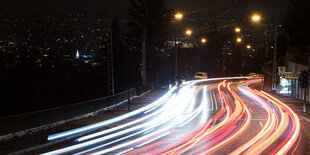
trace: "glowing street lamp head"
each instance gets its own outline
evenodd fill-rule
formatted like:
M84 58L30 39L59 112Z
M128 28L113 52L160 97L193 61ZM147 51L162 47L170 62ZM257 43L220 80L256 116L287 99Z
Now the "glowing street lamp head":
M181 20L183 18L183 14L182 13L178 13L176 14L175 15L175 19Z
M201 41L202 43L206 43L207 40L204 38L202 38Z
M243 42L242 41L242 37L241 39L240 37L235 40L239 43Z
M186 35L190 36L192 34L192 30L188 29L187 31L186 29Z
M242 32L241 31L241 30L238 26L236 29L235 27L235 32L238 33Z
M256 14L257 15L253 15L252 17L252 21L255 22L259 22L261 18L261 16Z
M251 45L247 45L247 47L246 45L247 49L251 49Z

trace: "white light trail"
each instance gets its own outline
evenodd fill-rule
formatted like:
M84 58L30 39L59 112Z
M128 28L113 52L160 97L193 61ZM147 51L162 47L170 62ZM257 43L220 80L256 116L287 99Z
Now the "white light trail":
M93 153L92 155L99 155L111 152L124 147L131 145L145 139L149 138L153 136L155 136L163 132L165 132L173 127L174 126L169 126L165 128L164 128L161 130L155 131L157 132L150 133L150 134L136 139L128 142L117 145L107 149L104 149L104 150Z
M177 88L175 87L171 88L166 94L154 102L148 105L137 110L131 112L114 118L101 122L97 123L87 126L75 129L60 133L48 136L48 140L50 141L62 138L76 134L90 130L91 130L103 127L108 125L113 124L117 122L131 117L148 110L156 106L162 102L166 101Z
M133 125L139 123L148 119L152 117L160 114L160 113L165 111L165 109L160 109L162 110L159 110L153 113L141 118L125 124L117 126L118 127L114 127L100 132L95 133L90 135L84 136L76 140L76 141L80 142L83 141L106 134L116 131L120 130ZM175 99L175 95L168 100L169 103L169 100L173 100Z

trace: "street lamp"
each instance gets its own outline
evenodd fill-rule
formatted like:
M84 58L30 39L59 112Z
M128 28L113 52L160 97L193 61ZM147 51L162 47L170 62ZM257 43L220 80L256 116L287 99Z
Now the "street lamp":
M178 50L177 39L177 35L175 35L175 76L178 76ZM183 14L181 13L176 13L175 16L175 20L182 20L183 18Z
M192 30L188 29L186 31L186 35L190 36L192 34Z
M278 25L276 20L275 23L275 28L274 32L275 30L274 37L274 44L273 59L272 76L272 91L276 91L277 89L276 80L277 82L277 46L278 46L277 44L278 40L277 42L278 30ZM261 16L257 14L254 14L252 17L252 21L255 23L257 23L261 20ZM268 55L268 41L267 39L266 46L266 58Z
M252 17L252 21L256 23L260 21L261 20L261 16L257 14L254 14Z
M241 31L241 30L238 26L236 29L235 27L235 32L238 33L242 32Z
M239 37L236 39L237 43L241 43L242 42L242 38Z
M207 40L204 38L202 38L201 41L201 43L205 44Z
M247 47L246 45L247 49L251 49L251 45L247 45Z
M183 14L182 13L178 13L176 14L175 15L175 19L180 20L183 18Z

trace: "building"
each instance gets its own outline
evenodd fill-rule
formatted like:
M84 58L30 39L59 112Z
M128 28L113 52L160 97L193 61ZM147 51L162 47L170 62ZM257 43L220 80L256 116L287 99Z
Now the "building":
M310 95L309 88L303 88L301 87L299 77L301 72L306 71L304 72L308 72L308 55L303 53L300 53L298 49L293 47L288 47L287 51L285 56L278 59L277 64L277 80L276 93L302 100L304 100L305 94L307 92L306 96L308 101ZM272 91L272 62L271 61L267 62L263 65L263 70L264 80L263 89L267 91Z

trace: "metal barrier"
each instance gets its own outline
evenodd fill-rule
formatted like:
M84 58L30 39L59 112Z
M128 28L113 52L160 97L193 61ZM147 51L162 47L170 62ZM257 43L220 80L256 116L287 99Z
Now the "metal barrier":
M31 129L62 121L67 120L73 119L73 118L104 109L125 101L137 95L136 93L136 89L130 89L130 90L117 94L110 96L97 99L78 103L70 105L34 112L19 115L4 117L0 118L1 129L0 130L0 135L4 135L17 132Z
M142 86L137 88L136 91L136 95L138 96L148 91L149 90L153 89L153 84L147 84L149 85Z

